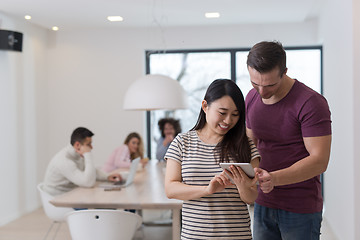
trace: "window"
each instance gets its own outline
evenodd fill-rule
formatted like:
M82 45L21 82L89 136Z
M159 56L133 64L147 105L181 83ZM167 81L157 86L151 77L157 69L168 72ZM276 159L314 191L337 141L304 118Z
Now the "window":
M192 128L195 124L200 110L200 104L205 94L206 89L213 80L220 78L234 79L242 91L245 97L252 87L249 78L246 62L249 48L246 49L226 49L204 50L186 50L159 52L157 51L147 51L146 55L147 73L156 74L162 74L177 80L183 87L187 93L189 98L190 108L185 110L165 111L158 110L147 113L147 144L148 156L153 159L155 158L156 147L157 141L161 135L157 124L159 119L166 117L172 117L180 120L182 131L185 132ZM287 55L287 59L288 75L299 80L320 93L322 89L322 47L317 46L315 47L301 47L285 48Z

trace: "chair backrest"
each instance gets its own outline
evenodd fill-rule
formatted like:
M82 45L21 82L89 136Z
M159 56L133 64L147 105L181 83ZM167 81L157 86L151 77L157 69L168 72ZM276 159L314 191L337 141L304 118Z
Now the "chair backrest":
M45 214L51 219L58 222L65 221L66 215L68 213L72 211L74 211L74 209L70 208L56 207L49 202L49 201L53 199L54 197L43 190L43 183L39 183L37 187L38 191L39 191L43 207Z
M100 239L113 240L131 240L133 237L136 231L142 223L142 219L139 215L121 210L105 210L98 209L94 210L83 210L72 212L67 215L67 221L72 239L75 240L96 240Z

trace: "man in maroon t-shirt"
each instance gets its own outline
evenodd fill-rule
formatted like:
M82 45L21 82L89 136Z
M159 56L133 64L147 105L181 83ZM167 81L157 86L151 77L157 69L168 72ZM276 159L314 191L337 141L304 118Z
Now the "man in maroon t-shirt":
M319 175L325 171L329 161L331 142L331 123L329 107L324 97L300 82L287 76L286 59L286 54L280 42L260 42L253 46L248 55L247 63L251 82L254 88L249 92L246 98L246 122L248 135L256 144L261 156L259 167L254 169L259 182L259 195L255 203L254 218L254 240L291 240L319 239L322 216L322 206L321 185Z

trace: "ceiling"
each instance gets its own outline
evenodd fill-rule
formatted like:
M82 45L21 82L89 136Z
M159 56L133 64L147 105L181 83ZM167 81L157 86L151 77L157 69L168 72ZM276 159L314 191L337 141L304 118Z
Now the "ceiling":
M53 26L57 26L62 30L71 30L85 28L112 27L142 27L161 26L165 27L172 26L188 26L249 24L254 23L258 24L284 22L302 22L308 19L316 18L319 13L321 0L211 0L0 0L0 11L8 15L22 19L28 14L32 16L31 22L49 29ZM121 22L109 22L106 18L110 15L121 15L125 20ZM205 12L219 12L221 17L217 19L206 19L204 16Z

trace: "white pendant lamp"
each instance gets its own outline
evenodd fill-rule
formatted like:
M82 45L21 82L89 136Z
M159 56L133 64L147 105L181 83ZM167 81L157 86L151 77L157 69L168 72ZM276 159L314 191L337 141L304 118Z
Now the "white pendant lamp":
M155 110L167 110L184 109L188 107L187 96L184 90L178 81L166 76L158 74L149 74L142 77L131 84L127 91L125 95L123 108L126 110L144 110L148 111Z

